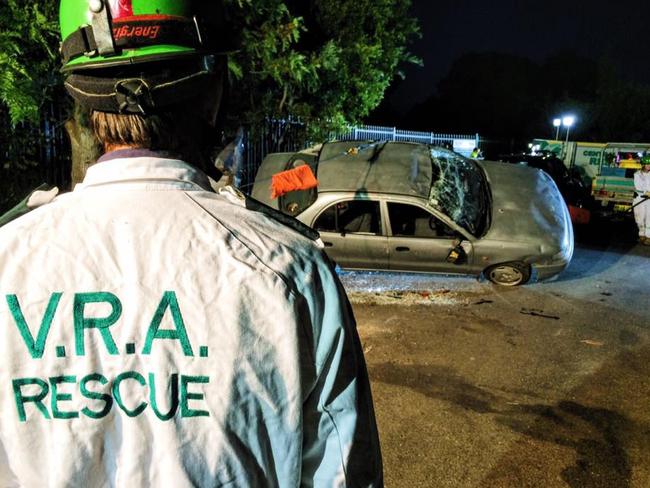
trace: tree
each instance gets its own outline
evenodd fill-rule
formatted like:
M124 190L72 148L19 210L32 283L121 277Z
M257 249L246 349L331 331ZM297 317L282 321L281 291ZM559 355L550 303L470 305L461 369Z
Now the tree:
M2 148L0 155L0 211L5 210L17 202L32 188L44 181L39 161L39 151L41 135L36 125L39 120L39 110L52 94L59 81L58 76L56 49L58 38L55 21L57 2L34 2L30 0L1 0L0 5L0 144Z
M58 81L56 66L56 47L59 43L55 20L57 9L57 2L33 2L33 0L4 0L0 5L0 100L7 109L12 124L28 121L37 121L39 108Z
M267 118L299 117L310 124L312 137L320 137L330 129L359 121L379 104L387 87L399 72L400 63L418 61L407 52L407 43L419 33L416 21L408 16L409 0L223 0L226 6L232 32L239 32L239 47L229 55L228 69L231 85L231 93L224 118L226 128L233 130L243 123L254 126ZM24 137L38 137L38 131L16 126L23 122L38 122L40 109L60 84L59 63L55 48L58 44L57 1L1 0L0 8L0 141L12 140L18 151L9 155L2 181L20 180L14 172L16 161L22 160L31 180L38 179L38 154L25 151L25 147L38 148L38 143L25 144ZM81 167L94 151L87 132L76 120L66 125L73 143L74 167ZM0 193L15 201L15 191L0 187ZM57 103L66 98L56 94Z
M407 52L407 45L418 33L417 21L407 15L411 0L255 0L230 0L230 12L236 24L241 26L242 38L241 49L230 58L229 66L232 79L233 104L228 109L239 121L244 120L255 123L266 117L280 118L293 115L309 120L312 128L318 132L358 122L381 102L384 92L396 76L400 75L399 64L419 61Z
M504 53L485 52L464 54L453 63L449 72L439 83L437 94L415 107L407 116L410 126L424 130L479 133L488 139L517 142L523 147L534 137L555 137L551 121L562 114L571 113L577 116L578 122L571 130L572 139L587 141L616 141L641 142L650 140L650 85L624 79L625 74L616 69L614 64L605 60L595 61L567 51L554 54L541 63Z
M438 114L435 118L441 130L488 134L504 137L521 137L533 117L534 110L539 101L536 97L536 80L539 74L539 67L528 59L508 54L486 52L484 53L469 53L462 56L454 62L448 74L438 85Z

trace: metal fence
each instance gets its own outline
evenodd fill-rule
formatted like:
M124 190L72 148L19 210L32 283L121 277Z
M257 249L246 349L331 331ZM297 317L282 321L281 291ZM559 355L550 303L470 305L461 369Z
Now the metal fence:
M47 103L41 108L40 120L32 123L24 122L12 127L6 107L0 108L0 213L10 208L36 187L43 183L53 184L65 190L70 186L70 152L68 140L63 125L66 118L65 109L54 103Z
M307 139L307 126L297 118L286 120L268 120L262 128L246 130L243 139L243 164L237 179L241 189L246 192L251 191L258 168L267 154L275 152L295 152L314 144ZM402 130L392 127L370 126L358 126L342 132L330 134L329 140L362 140L416 142L444 146L462 153L468 156L472 149L480 145L480 138L478 134L470 135L433 133Z
M69 142L63 125L68 115L65 108L55 103L50 103L41 109L41 121L37 124L20 126L18 132L24 136L13 140L8 135L13 132L8 125L8 116L0 117L0 132L5 140L0 143L0 173L5 178L16 178L16 173L1 170L16 157L32 160L38 166L30 171L36 175L24 185L30 186L37 180L44 181L64 189L69 188L71 178ZM239 139L241 146L241 165L238 172L238 182L243 191L250 191L259 166L267 154L275 152L296 152L313 144L308 138L308 129L305 123L294 117L282 120L267 120L262 126L244 129ZM343 132L331 134L328 140L367 140L416 142L453 147L464 140L469 148L478 146L480 141L479 135L468 135L431 133L403 130L392 127L370 126L357 126ZM16 181L15 187L23 186L21 182ZM24 140L30 140L30 145L24 144Z
M451 134L447 134L428 132L422 132L406 130L401 130L394 127L368 126L351 127L348 133L338 134L336 138L340 140L383 140L409 142L417 142L431 144L448 146L452 148L460 141L465 141L470 142L477 148L480 143L480 138L478 134L471 135Z
M251 192L255 176L263 160L268 154L276 152L296 152L308 146L306 125L299 120L290 118L285 120L267 120L263 126L245 128L242 140L243 159L242 166L237 177L239 186L244 192Z
M40 162L44 171L45 181L64 189L70 188L71 180L71 166L70 143L64 125L68 117L68 112L59 105L61 104L49 103L42 111L40 127L41 126Z

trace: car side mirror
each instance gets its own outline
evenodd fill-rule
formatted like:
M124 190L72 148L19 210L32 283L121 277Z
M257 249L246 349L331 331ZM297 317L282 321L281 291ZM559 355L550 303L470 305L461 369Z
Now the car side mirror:
M459 265L464 263L467 257L466 253L462 245L462 241L456 241L454 247L450 251L446 259L447 263L455 264Z

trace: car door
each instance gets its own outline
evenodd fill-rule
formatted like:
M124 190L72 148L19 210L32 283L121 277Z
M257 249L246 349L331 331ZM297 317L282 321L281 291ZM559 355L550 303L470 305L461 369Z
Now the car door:
M472 246L470 242L431 212L420 206L405 203L391 202L386 202L389 227L388 245L389 251L389 269L399 271L420 271L435 272L464 273L469 271L469 264L472 260ZM454 263L448 262L449 254L460 245L462 249L461 257Z
M361 199L348 199L338 201L327 208L315 219L313 227L320 232L327 255L343 268L362 269L388 269L388 256L387 239L381 217L380 202L375 200Z

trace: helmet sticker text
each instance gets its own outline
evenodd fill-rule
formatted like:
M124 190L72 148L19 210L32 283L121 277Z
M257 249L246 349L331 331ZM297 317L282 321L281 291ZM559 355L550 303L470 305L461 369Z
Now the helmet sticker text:
M143 38L156 39L160 33L161 27L160 25L141 26L124 25L113 28L113 36L116 41L121 39L130 38Z

